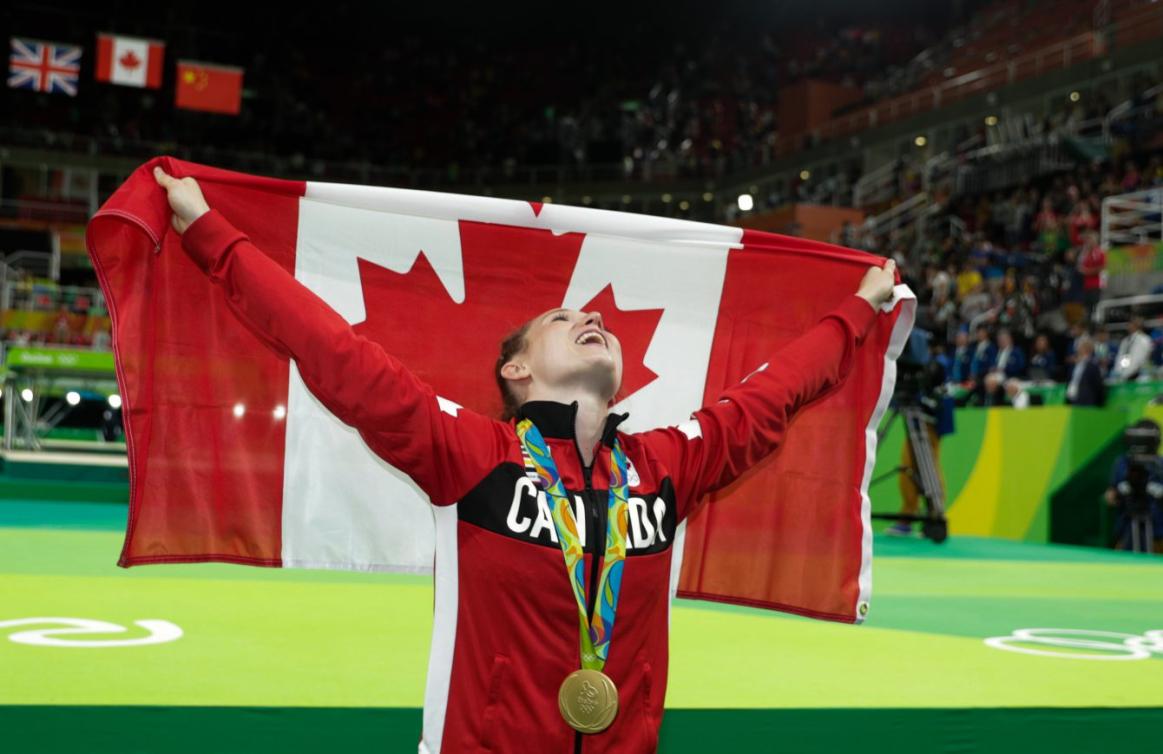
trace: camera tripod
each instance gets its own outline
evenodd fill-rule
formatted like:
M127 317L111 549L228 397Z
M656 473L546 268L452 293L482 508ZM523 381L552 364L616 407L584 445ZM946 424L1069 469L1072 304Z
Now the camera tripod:
M1150 512L1136 514L1130 517L1128 523L1130 530L1132 552L1149 553L1153 552L1154 535L1153 530L1153 525Z
M922 521L922 532L925 537L937 543L943 542L948 536L945 514L945 500L936 460L933 455L928 434L928 425L933 421L919 405L912 404L899 408L894 406L889 417L878 434L878 446L896 418L902 415L905 423L906 437L913 455L915 470L904 466L898 466L873 480L870 485L900 473L908 473L925 501L925 515L909 514L872 514L872 518L915 521Z

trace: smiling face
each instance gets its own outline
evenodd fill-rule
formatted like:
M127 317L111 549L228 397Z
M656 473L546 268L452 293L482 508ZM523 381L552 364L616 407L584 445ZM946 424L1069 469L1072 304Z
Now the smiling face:
M569 309L552 309L530 320L525 330L525 346L501 367L501 376L508 381L520 401L524 401L532 389L553 394L566 390L595 391L608 400L612 400L621 384L622 372L622 355L620 342L614 334L605 329L600 312L585 313Z

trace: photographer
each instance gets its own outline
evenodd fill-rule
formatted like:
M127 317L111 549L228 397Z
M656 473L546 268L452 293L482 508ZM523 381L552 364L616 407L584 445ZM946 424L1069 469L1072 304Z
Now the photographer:
M1143 419L1125 431L1126 453L1117 459L1112 470L1111 484L1104 495L1107 505L1117 509L1114 542L1114 549L1163 552L1163 460L1158 455L1160 440L1160 425L1149 419Z

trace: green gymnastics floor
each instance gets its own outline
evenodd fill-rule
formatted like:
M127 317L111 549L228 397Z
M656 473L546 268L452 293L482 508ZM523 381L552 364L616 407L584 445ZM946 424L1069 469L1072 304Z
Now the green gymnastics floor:
M673 610L670 677L661 753L724 751L1063 752L1135 747L1156 751L1163 736L1163 557L963 537L941 544L876 537L872 609L864 626L841 625L757 610L679 600ZM268 569L214 564L115 567L125 520L124 504L0 501L0 752L243 752L416 751L432 606L432 588L425 577ZM81 621L107 621L100 633L50 633Z

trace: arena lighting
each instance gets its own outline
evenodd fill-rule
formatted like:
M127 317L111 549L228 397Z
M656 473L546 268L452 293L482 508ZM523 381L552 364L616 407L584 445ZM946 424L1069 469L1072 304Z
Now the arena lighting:
M554 199L550 196L543 196L542 199L542 203L552 203Z
M1078 102L1081 96L1079 91L1073 91L1069 94L1069 98L1071 102Z
M582 201L584 205L590 205L592 202L592 197L588 195L586 195L582 197Z
M110 407L114 409L118 409L122 407L122 402L121 398L119 394L112 394L108 397L107 402Z
M914 140L914 144L918 147L924 147L927 143L927 138L923 135L918 135Z
M285 406L281 405L277 405L273 411L274 418L277 420L281 420L285 418L286 414L286 410Z
M632 199L630 195L623 195L622 198L622 203L625 204L630 204Z
M985 117L984 122L986 126L992 127L997 125L998 121L998 117L994 115L990 115Z
M674 197L669 193L664 193L661 197L662 203L670 203Z
M28 388L24 388L21 392L22 399L26 402L31 402L33 399L33 391Z
M690 207L690 203L686 200L682 200L679 205L680 210L687 211Z
M79 393L75 391L68 391L66 395L66 401L69 405L74 406L78 405L80 403L81 397Z
M705 202L712 202L714 197L713 193L708 191L703 193L702 197Z
M243 403L237 403L233 406L232 411L233 415L237 418L241 418L245 412L245 407Z
M810 179L811 175L810 171L806 169L800 171L799 176L802 181L806 181Z
M746 212L752 210L754 204L753 197L749 194L745 193L738 196L737 203L739 210Z

